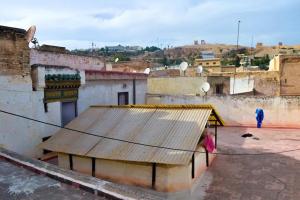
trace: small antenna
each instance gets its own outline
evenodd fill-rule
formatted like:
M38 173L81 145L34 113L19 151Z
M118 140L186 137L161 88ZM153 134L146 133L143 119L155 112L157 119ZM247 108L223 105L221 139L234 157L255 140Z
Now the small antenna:
M92 44L92 55L94 55L94 47L96 47L95 43L93 41Z

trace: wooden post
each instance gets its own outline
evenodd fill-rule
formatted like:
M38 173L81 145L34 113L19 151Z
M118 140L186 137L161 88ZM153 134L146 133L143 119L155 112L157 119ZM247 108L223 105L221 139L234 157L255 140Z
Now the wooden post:
M209 154L207 150L205 150L206 154L206 165L208 168L209 164Z
M195 178L195 152L192 156L192 178Z
M95 164L96 159L94 158L92 158L92 176L95 177L95 170L96 162Z
M215 121L215 147L217 150L217 121Z
M73 159L72 154L69 154L69 164L70 170L73 170Z
M155 189L156 175L156 163L153 163L152 166L152 188Z

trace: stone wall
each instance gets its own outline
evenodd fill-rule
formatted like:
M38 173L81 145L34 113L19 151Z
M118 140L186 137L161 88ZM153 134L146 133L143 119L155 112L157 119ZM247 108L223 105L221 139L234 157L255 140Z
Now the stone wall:
M255 114L256 108L262 108L265 114L265 118L263 122L263 127L271 127L294 128L300 128L300 97L287 96L285 97L243 96L210 96L202 97L194 96L156 95L147 95L147 103L150 104L212 104L216 108L220 115L225 121L225 125L230 126L256 126L256 121Z
M300 74L300 56L280 56L280 84L281 82L280 93L282 95L300 95L300 86L299 88L300 82L300 78L299 80Z
M10 75L20 75L27 76L30 72L29 60L29 56L30 52L27 40L25 39L26 31L22 29L12 28L8 27L0 26L0 74L5 75L3 74Z

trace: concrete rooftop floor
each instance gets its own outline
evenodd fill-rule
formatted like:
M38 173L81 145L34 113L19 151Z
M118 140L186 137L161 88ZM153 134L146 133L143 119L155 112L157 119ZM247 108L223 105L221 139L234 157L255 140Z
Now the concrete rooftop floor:
M238 200L296 200L300 199L300 129L296 130L288 129L278 129L264 128L260 129L254 128L219 128L218 152L231 153L260 153L285 151L293 149L299 149L299 151L261 155L243 155L236 156L218 155L210 167L198 181L187 198L192 199L219 200L219 199ZM244 138L240 136L245 133L251 133L254 137Z
M212 164L204 174L198 179L190 191L186 191L166 194L143 188L124 185L115 184L111 189L137 199L173 199L212 200L300 200L300 129L278 129L264 128L260 129L252 128L232 128L224 127L219 129L218 134L218 151L226 153L262 154L263 155L218 155ZM32 172L4 161L0 159L0 199L51 199L88 199L100 199L102 198L75 188L44 176L36 174ZM240 137L246 133L251 133L254 137L246 138ZM299 149L298 151L279 153L277 152L287 151L292 149ZM275 154L264 154L271 152Z
M42 175L37 174L21 167L10 163L5 160L0 159L0 200L40 200L44 199L51 200L82 200L80 199L89 200L104 200L105 198L94 195L90 193L60 182Z

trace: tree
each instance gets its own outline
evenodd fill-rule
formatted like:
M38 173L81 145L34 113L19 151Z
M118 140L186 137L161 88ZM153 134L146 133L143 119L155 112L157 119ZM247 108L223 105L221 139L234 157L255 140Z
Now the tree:
M235 61L235 67L240 67L241 65L240 64L240 60L239 56L236 56Z

